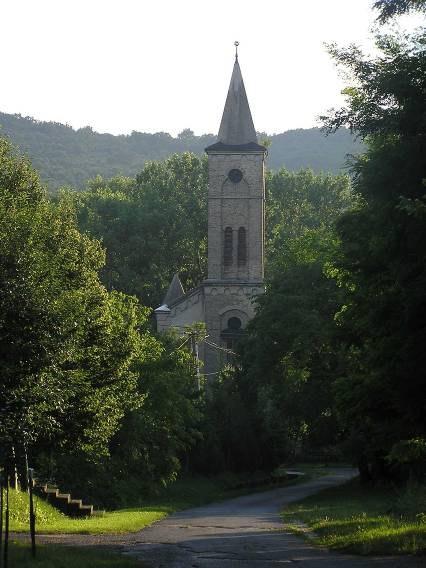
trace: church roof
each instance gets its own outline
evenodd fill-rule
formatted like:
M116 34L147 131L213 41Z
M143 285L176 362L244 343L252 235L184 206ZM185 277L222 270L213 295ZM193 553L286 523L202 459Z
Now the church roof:
M218 142L206 148L206 152L213 151L265 151L265 148L257 143L257 138L246 93L239 63L236 57L220 126L218 136Z
M165 297L162 304L169 307L172 303L183 295L184 295L184 289L177 273L173 277Z
M168 307L167 305L163 304L162 305L155 309L154 312L157 313L170 313L171 311Z

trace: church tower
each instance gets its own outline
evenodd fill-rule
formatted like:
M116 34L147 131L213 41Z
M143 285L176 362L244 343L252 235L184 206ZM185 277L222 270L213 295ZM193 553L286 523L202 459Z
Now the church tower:
M236 58L218 136L218 142L206 148L209 168L208 219L208 280L238 281L263 282L264 226L264 166L265 148L258 144L239 64Z
M208 276L205 282L205 312L207 329L214 342L232 351L233 345L243 332L248 321L254 314L252 298L264 291L264 202L265 198L264 175L264 164L266 149L258 143L239 63L237 53L218 135L218 142L207 148L209 177L208 204ZM209 348L206 352L206 365L210 368L220 366L227 357Z
M258 144L255 130L240 68L237 53L218 135L218 141L207 148L209 180L208 197L208 277L196 288L185 294L177 276L173 280L163 303L155 312L158 330L162 331L174 326L180 328L186 324L202 321L206 324L208 338L200 347L200 355L204 362L203 372L212 379L225 363L232 361L232 352L236 342L244 333L245 327L254 314L253 298L264 292L264 202L265 198L264 175L264 164L266 148Z

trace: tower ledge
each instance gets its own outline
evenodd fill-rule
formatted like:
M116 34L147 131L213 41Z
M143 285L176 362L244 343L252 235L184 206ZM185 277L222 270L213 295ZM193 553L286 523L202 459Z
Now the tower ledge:
M252 142L245 144L232 145L223 143L224 142L219 141L205 148L205 151L207 154L212 153L267 153L267 148L261 145L256 142Z

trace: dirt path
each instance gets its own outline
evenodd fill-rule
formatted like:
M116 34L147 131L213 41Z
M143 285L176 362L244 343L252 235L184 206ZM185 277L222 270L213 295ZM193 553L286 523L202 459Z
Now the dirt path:
M224 568L244 567L263 568L275 566L293 565L302 568L365 568L372 567L395 568L419 568L424 565L424 559L404 557L359 557L340 554L317 548L298 537L284 530L278 512L288 503L299 500L324 488L339 484L353 477L355 472L351 469L338 469L321 478L301 484L246 496L177 513L139 532L120 535L53 535L39 538L45 542L81 545L119 547L124 554L142 559L148 568Z

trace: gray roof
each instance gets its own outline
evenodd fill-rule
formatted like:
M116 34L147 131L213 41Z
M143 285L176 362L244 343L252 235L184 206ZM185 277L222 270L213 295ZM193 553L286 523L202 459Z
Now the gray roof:
M162 305L155 309L154 312L157 313L170 313L171 311L168 307L167 305L162 304Z
M218 135L218 141L226 145L243 145L251 143L257 143L257 138L246 93L238 59L236 58L226 101Z
M184 295L184 289L180 280L178 274L175 274L172 280L165 297L164 298L162 305L170 306L172 303L183 295Z

